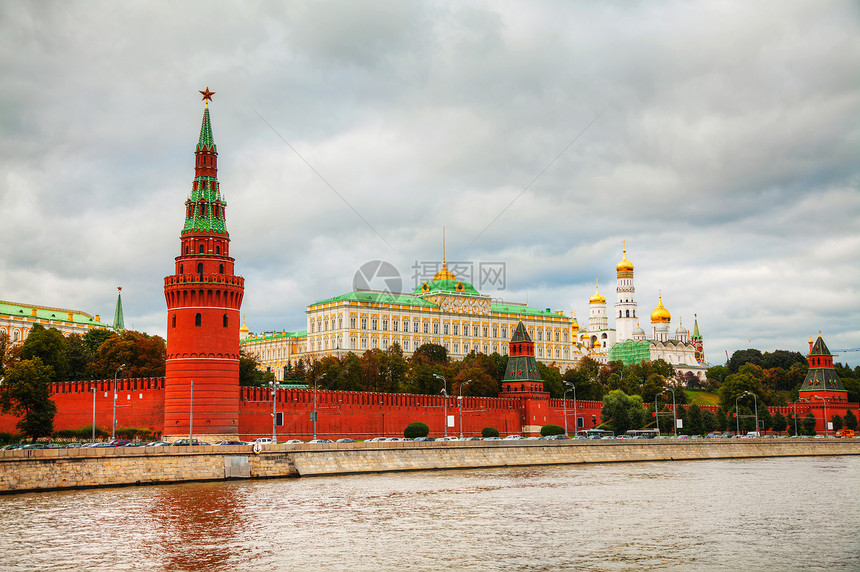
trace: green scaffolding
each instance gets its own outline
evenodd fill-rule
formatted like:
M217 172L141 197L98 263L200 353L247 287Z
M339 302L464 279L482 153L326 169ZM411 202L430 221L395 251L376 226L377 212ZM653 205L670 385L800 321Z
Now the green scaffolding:
M650 341L644 340L627 340L621 343L618 343L612 346L609 351L609 361L622 361L625 366L634 364L650 360Z

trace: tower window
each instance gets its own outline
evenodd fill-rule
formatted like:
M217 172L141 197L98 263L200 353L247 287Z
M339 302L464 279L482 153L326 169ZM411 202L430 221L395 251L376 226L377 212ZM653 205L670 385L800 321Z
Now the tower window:
M222 274L224 273L224 266L225 265L221 264L219 266L219 273Z
M197 313L195 316L195 326L201 326L202 321L202 317L200 313Z
M185 253L186 255L189 254L189 248L187 244L185 248Z
M179 270L179 274L183 274L184 273L183 269L183 265L181 264L180 263Z
M224 328L228 327L228 318L227 314L225 314L223 315L222 324Z
M172 317L172 327L175 328L176 326L176 317L175 313Z
M199 247L199 253L202 254L204 253L204 249L205 247L202 243Z
M630 312L628 309L626 312L626 317L630 317Z
M197 268L197 273L202 275L203 265L202 263L198 263Z
M220 254L220 246L216 246L215 251L216 249L216 254Z

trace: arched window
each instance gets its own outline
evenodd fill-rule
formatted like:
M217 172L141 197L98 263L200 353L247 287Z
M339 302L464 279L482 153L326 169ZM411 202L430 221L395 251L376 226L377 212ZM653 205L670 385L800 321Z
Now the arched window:
M227 314L224 314L223 317L222 321L223 323L223 327L228 327L228 318Z
M220 256L220 246L216 246L216 254L219 254Z
M176 328L176 316L175 313L172 317L172 327Z
M202 318L202 317L200 313L197 313L195 317L195 326L201 326Z
M628 309L626 312L626 317L630 317L630 312Z
M203 265L202 263L198 263L197 266L197 273L202 275Z
M182 264L180 264L179 269L179 275L184 274L184 272L183 268L184 268Z
M199 253L203 255L205 247L202 243L199 247Z
M224 273L224 266L225 265L221 264L219 266L219 273L222 274Z
M185 254L188 255L189 253L189 249L188 245L186 245L185 250Z

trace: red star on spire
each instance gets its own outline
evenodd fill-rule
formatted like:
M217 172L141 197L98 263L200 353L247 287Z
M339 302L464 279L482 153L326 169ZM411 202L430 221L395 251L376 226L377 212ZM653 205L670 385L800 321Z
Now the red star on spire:
M202 100L205 101L210 101L212 100L212 96L215 92L210 91L208 87L209 86L207 86L204 91L199 91L203 96Z

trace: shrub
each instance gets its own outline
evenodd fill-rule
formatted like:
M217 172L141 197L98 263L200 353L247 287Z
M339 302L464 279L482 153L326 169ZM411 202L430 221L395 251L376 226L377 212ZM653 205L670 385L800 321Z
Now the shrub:
M486 427L482 429L482 431L481 435L485 438L490 437L499 437L499 432L497 429L490 427Z
M419 437L426 437L429 433L429 426L422 422L415 422L408 424L404 431L404 437L412 439Z
M541 436L562 435L566 433L563 427L553 424L549 424L541 427Z
M6 432L0 432L0 443L5 444L11 444L20 442L21 436L19 435Z

